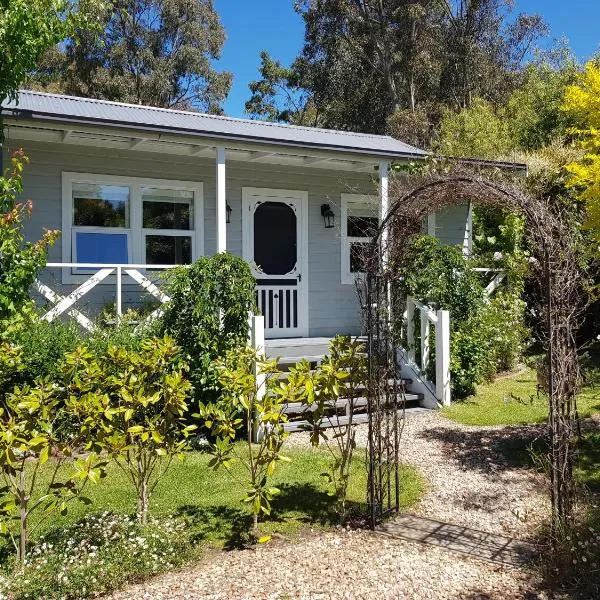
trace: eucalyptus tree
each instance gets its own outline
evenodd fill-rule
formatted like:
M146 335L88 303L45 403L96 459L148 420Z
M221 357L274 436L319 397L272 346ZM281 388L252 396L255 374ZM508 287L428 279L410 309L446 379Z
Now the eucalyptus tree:
M318 115L318 124L336 128L382 133L410 131L417 124L422 133L417 138L425 140L432 123L436 123L446 108L457 111L469 105L474 97L481 97L496 106L506 98L519 82L519 74L537 40L546 30L540 16L513 13L511 0L297 0L295 7L305 22L305 42L301 52L289 69L265 69L264 58L259 81L251 83L252 99L247 105L248 112L260 118L294 121L306 114L305 106L310 106L309 116ZM302 108L294 107L298 100L306 102Z
M43 64L36 74L36 83L45 88L75 95L163 107L204 110L218 114L231 86L232 76L229 72L220 72L213 67L213 61L219 58L225 39L225 32L211 0L107 0L103 6L95 7L95 14L102 23L102 32L77 31L65 44L48 53Z

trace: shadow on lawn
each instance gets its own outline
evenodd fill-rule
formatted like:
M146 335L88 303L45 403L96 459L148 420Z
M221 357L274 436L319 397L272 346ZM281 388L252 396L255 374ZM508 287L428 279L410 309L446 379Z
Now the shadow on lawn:
M474 430L439 427L425 430L419 435L425 439L442 443L444 449L448 456L459 462L463 468L488 473L492 473L517 468L534 468L532 452L540 452L548 445L545 440L546 430L542 425L526 426L508 426L496 429Z
M300 525L311 524L322 526L330 526L339 523L334 508L334 500L326 493L309 483L286 483L279 485L280 493L273 501L271 514L262 519L266 530L278 529L277 525L292 521ZM206 506L184 505L177 511L176 516L184 518L189 522L193 535L193 542L199 542L209 540L225 540L225 549L235 549L247 546L249 539L248 533L250 529L252 519L241 501L239 508L221 505L215 506Z

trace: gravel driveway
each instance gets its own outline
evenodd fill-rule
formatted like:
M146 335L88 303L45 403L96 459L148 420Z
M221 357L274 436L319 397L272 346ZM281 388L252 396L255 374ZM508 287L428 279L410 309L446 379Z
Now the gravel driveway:
M168 574L115 594L112 599L204 599L208 600L257 599L323 599L492 600L526 598L549 598L542 592L536 592L537 583L528 570L479 560L433 546L420 545L366 531L312 532L290 540L277 540L253 550L209 553L196 565L180 572ZM451 422L439 413L429 413L408 418L403 435L403 461L416 466L427 481L429 491L413 513L485 531L526 539L532 535L547 507L543 478L515 463L506 460L502 451L516 440L533 440L539 431L537 427L468 427ZM306 433L292 435L290 442L297 445L308 444ZM357 442L363 446L366 441L366 426L360 425Z

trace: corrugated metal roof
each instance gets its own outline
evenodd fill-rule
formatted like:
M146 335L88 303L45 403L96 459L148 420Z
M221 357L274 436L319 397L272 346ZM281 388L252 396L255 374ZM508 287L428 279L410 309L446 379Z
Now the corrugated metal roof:
M252 120L216 116L200 113L113 102L101 100L30 91L20 91L18 102L4 103L3 108L17 116L32 118L49 118L61 121L72 121L187 133L227 139L249 140L277 144L398 157L413 157L426 156L426 152L387 136L288 125Z

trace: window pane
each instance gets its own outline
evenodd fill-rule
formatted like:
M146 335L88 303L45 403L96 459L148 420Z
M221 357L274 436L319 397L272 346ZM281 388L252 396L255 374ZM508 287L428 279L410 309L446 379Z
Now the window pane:
M370 243L362 242L355 242L350 244L350 273L360 273L365 271L364 265L369 249Z
M151 229L169 229L192 230L192 216L193 192L184 190L169 190L161 189L147 188L142 191L143 209L143 227Z
M377 217L349 216L347 223L347 235L350 237L372 237L376 235L379 224L379 220Z
M191 237L183 236L145 235L146 247L146 264L150 264L154 265L187 264L191 263L192 259L191 244Z
M292 207L282 202L264 202L257 207L254 214L254 263L267 275L285 275L293 270L297 262L297 217Z
M111 227L129 227L129 187L88 183L80 183L74 182L73 187L73 225L78 226Z
M127 234L103 233L95 233L79 231L75 233L75 240L76 244L74 260L80 263L110 263L125 264L129 262L128 257L128 238Z

